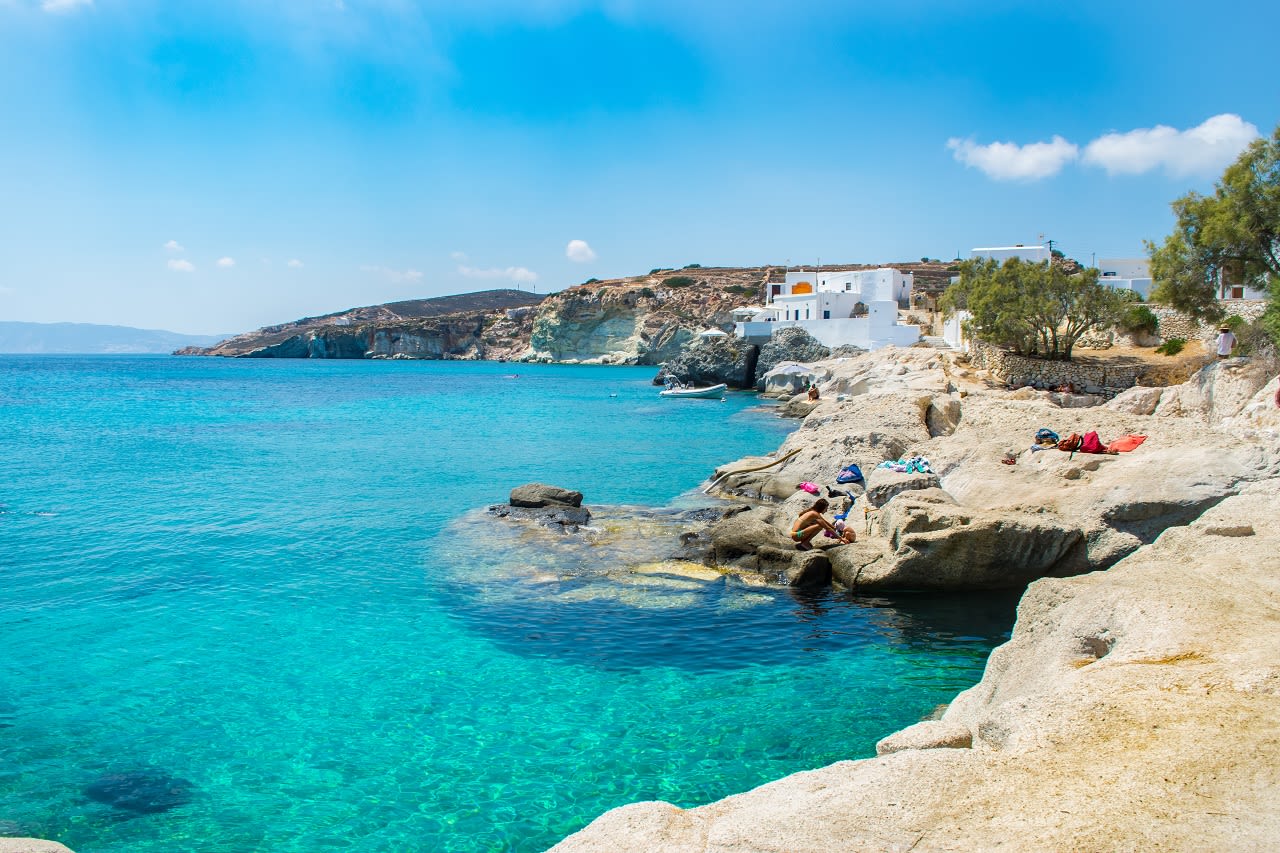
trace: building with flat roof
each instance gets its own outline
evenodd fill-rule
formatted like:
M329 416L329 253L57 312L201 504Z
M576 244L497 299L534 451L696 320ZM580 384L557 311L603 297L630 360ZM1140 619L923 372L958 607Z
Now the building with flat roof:
M796 270L787 272L783 281L770 283L766 306L735 311L735 333L746 340L765 343L777 329L798 326L829 348L850 345L870 350L889 345L907 346L920 340L919 327L898 323L898 309L909 307L912 293L912 275L889 267L871 270Z

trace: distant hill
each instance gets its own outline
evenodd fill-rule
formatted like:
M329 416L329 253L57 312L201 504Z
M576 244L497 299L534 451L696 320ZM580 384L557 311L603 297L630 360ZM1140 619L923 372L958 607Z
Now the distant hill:
M436 335L447 317L464 323L463 318L495 317L507 311L530 308L542 302L547 296L514 289L496 289L486 291L366 306L315 317L308 317L243 333L211 345L183 347L176 352L180 355L199 355L281 357L308 357L307 336L319 330L331 330L345 339L340 349L344 354L323 357L364 357L374 329L399 329ZM447 347L455 348L461 344L451 336Z
M185 346L210 346L226 336L190 335L161 330L150 330L121 326L74 323L39 323L0 321L0 353L13 354L135 354L168 353Z

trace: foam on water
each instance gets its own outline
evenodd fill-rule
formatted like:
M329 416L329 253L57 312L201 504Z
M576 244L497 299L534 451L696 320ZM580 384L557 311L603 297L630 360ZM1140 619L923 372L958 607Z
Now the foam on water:
M797 594L655 563L634 572L609 564L568 572L536 544L518 546L474 511L529 480L580 488L590 503L666 504L705 479L715 464L777 447L788 427L743 394L724 402L658 400L649 369L412 362L286 362L151 358L0 357L0 728L0 821L7 833L57 838L82 853L93 851L540 850L616 804L655 797L693 806L798 770L871 753L875 739L917 719L978 678L987 650L1005 636L1013 615L1009 596L856 600L833 593Z

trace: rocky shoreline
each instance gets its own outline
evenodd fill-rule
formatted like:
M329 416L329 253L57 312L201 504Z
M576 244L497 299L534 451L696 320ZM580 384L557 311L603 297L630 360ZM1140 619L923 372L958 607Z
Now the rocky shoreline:
M993 652L981 682L958 696L942 715L883 738L873 759L840 762L692 809L654 801L614 809L554 847L554 851L774 851L1042 849L1269 849L1280 834L1280 760L1280 528L1271 519L1280 508L1280 412L1274 403L1277 363L1242 357L1210 363L1182 386L1130 389L1111 398L1024 389L1010 391L949 353L913 348L830 359L766 374L766 391L787 398L780 411L803 421L774 454L724 464L711 478L719 504L696 510L585 508L580 493L535 484L514 490L510 504L485 509L533 547L579 564L587 551L613 571L735 575L753 584L836 584L852 590L1025 588L1012 638ZM800 553L786 534L800 507L814 498L798 482L834 489L836 472L853 461L868 475L851 518L858 543ZM1060 432L1147 436L1134 452L1101 456L1030 448L1041 426ZM67 851L62 845L29 839L0 839L0 852ZM917 456L927 459L929 472L902 473L878 467L880 462ZM811 382L822 391L816 403L793 393Z
M993 652L981 683L958 696L939 720L924 722L881 740L877 758L837 763L691 810L653 801L614 809L554 847L554 851L752 851L1060 849L1270 849L1279 835L1280 662L1280 530L1271 520L1280 506L1280 414L1274 403L1276 363L1243 358L1211 363L1180 387L1130 389L1109 401L989 386L982 375L935 352L902 349L811 365L823 396L815 405L798 399L786 405L805 422L773 456L782 463L747 473L770 459L740 460L715 472L724 494L750 500L750 507L709 527L709 563L725 570L766 572L794 583L822 582L822 560L832 581L854 589L1027 587L1011 640ZM826 486L848 461L868 471L867 490L891 497L873 513L858 544L805 555L787 547L785 527L811 495L795 490L801 480ZM1106 456L1029 449L1035 432L1046 425L1056 431L1148 436L1134 452ZM895 482L874 465L908 455L927 456L935 475Z

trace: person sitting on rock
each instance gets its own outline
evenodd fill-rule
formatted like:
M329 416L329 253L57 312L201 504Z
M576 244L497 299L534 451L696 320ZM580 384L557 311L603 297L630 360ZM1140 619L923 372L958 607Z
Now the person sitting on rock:
M811 540L821 531L825 530L835 538L841 539L841 544L853 543L857 538L853 530L847 527L842 532L822 515L829 507L828 501L821 497L800 514L791 531L791 536L797 543L797 550L803 551L812 550Z
M807 396L808 401L815 402L819 400L819 391L816 384L810 384L808 389Z

